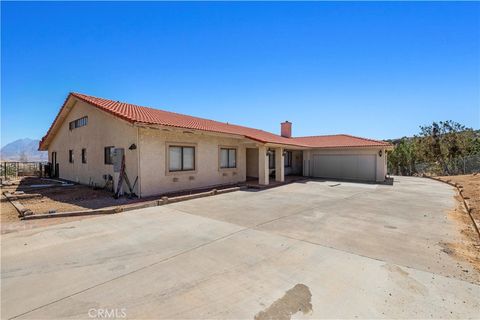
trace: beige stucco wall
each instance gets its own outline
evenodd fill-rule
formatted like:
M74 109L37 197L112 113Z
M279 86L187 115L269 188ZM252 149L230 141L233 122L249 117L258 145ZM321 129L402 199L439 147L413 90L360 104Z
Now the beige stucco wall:
M246 150L244 140L200 133L185 133L173 130L169 131L153 129L141 128L139 138L141 185L142 196L156 195L169 192L199 188L246 181ZM167 172L167 148L168 144L183 145L194 145L196 149L196 170L184 172ZM237 148L237 167L233 169L219 169L219 146L232 147Z
M137 150L127 150L132 143L137 143L137 128L131 124L104 112L82 101L77 101L51 142L48 148L50 163L52 160L52 152L57 152L57 161L59 165L60 178L65 179L83 184L95 184L98 186L105 186L105 181L102 176L105 174L109 174L113 176L113 165L104 165L104 147L109 146L113 146L125 149L126 165L126 172L132 184L138 174L137 167L138 159ZM71 130L69 128L69 122L80 118L88 115L88 125ZM82 148L87 148L87 163L82 163L81 158L81 152ZM74 163L69 163L69 149L74 150ZM138 194L139 192L137 184L134 191ZM128 190L125 185L123 190Z
M385 149L379 148L352 148L348 149L317 149L305 150L303 153L304 166L303 167L303 176L310 176L312 168L312 154L327 154L338 155L367 154L371 154L376 156L376 181L380 182L384 181L387 171L387 167L386 154ZM382 151L382 156L378 155L380 150Z

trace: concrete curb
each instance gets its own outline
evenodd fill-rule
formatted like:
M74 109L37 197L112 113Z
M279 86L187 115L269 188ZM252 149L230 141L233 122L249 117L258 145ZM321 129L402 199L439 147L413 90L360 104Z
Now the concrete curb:
M161 199L138 203L136 203L120 206L86 210L65 212L41 214L34 214L18 202L18 205L31 213L29 214L21 214L21 220L28 220L48 218L79 216L112 214L146 208L164 205L170 203L185 201L200 198L237 191L244 189L246 187L231 187L233 188L222 189L220 190L214 189L210 191L188 195L173 197L162 197ZM18 212L20 213L20 211L17 207Z
M21 220L30 220L48 218L68 217L77 216L97 215L108 214L112 214L117 213L117 212L116 208L113 208L109 209L104 209L84 210L78 211L62 212L56 213L38 214L26 215L21 218Z
M435 177L427 176L423 176L426 178L445 183L451 186L455 187L461 198L464 206L472 222L478 236L480 239L480 221L474 218L471 213L472 212L472 208L469 202L465 197L463 193L463 186L460 185L456 183L454 183L448 180L446 181L439 179Z

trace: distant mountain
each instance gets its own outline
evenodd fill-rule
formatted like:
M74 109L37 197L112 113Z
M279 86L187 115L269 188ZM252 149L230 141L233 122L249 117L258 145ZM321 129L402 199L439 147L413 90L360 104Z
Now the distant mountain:
M39 140L26 138L14 141L8 144L1 148L0 153L1 160L18 161L48 161L48 153L45 151L38 151L39 144Z

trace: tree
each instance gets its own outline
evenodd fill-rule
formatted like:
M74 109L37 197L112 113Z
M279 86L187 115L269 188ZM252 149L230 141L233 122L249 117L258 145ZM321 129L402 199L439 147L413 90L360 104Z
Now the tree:
M480 130L475 131L461 124L450 120L445 121L434 122L430 125L420 126L420 133L412 138L403 138L393 142L395 146L394 151L390 153L388 159L389 171L394 174L409 175L417 173L417 169L422 172L441 174L448 174L462 172L464 168L464 163L465 157L476 155L480 155Z
M425 126L421 126L420 138L420 148L422 155L426 161L437 162L444 170L448 175L455 165L455 159L474 153L474 131L470 128L468 128L461 124L450 120L447 121L433 122L432 125Z
M417 143L415 138L408 138L404 137L396 145L395 149L389 155L387 159L389 163L390 171L395 174L406 175L411 175L416 173L415 164L417 161Z

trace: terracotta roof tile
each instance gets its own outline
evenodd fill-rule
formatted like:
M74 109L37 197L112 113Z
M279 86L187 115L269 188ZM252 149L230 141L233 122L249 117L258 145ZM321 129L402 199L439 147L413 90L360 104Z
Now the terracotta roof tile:
M298 137L294 138L297 142L303 145L314 147L323 148L356 147L362 147L391 146L391 144L387 142L381 141L358 137L353 136L345 134L340 134L336 135L312 136Z
M272 133L257 129L221 122L165 111L102 98L95 97L78 93L71 93L67 98L61 110L47 133L40 143L40 149L45 148L46 139L52 132L52 130L58 120L60 114L70 97L74 97L84 101L102 110L118 117L132 123L141 123L167 126L229 134L240 135L259 142L266 143L272 143L290 145L301 147L326 147L324 148L383 146L391 146L385 142L344 135L322 136L287 138Z

